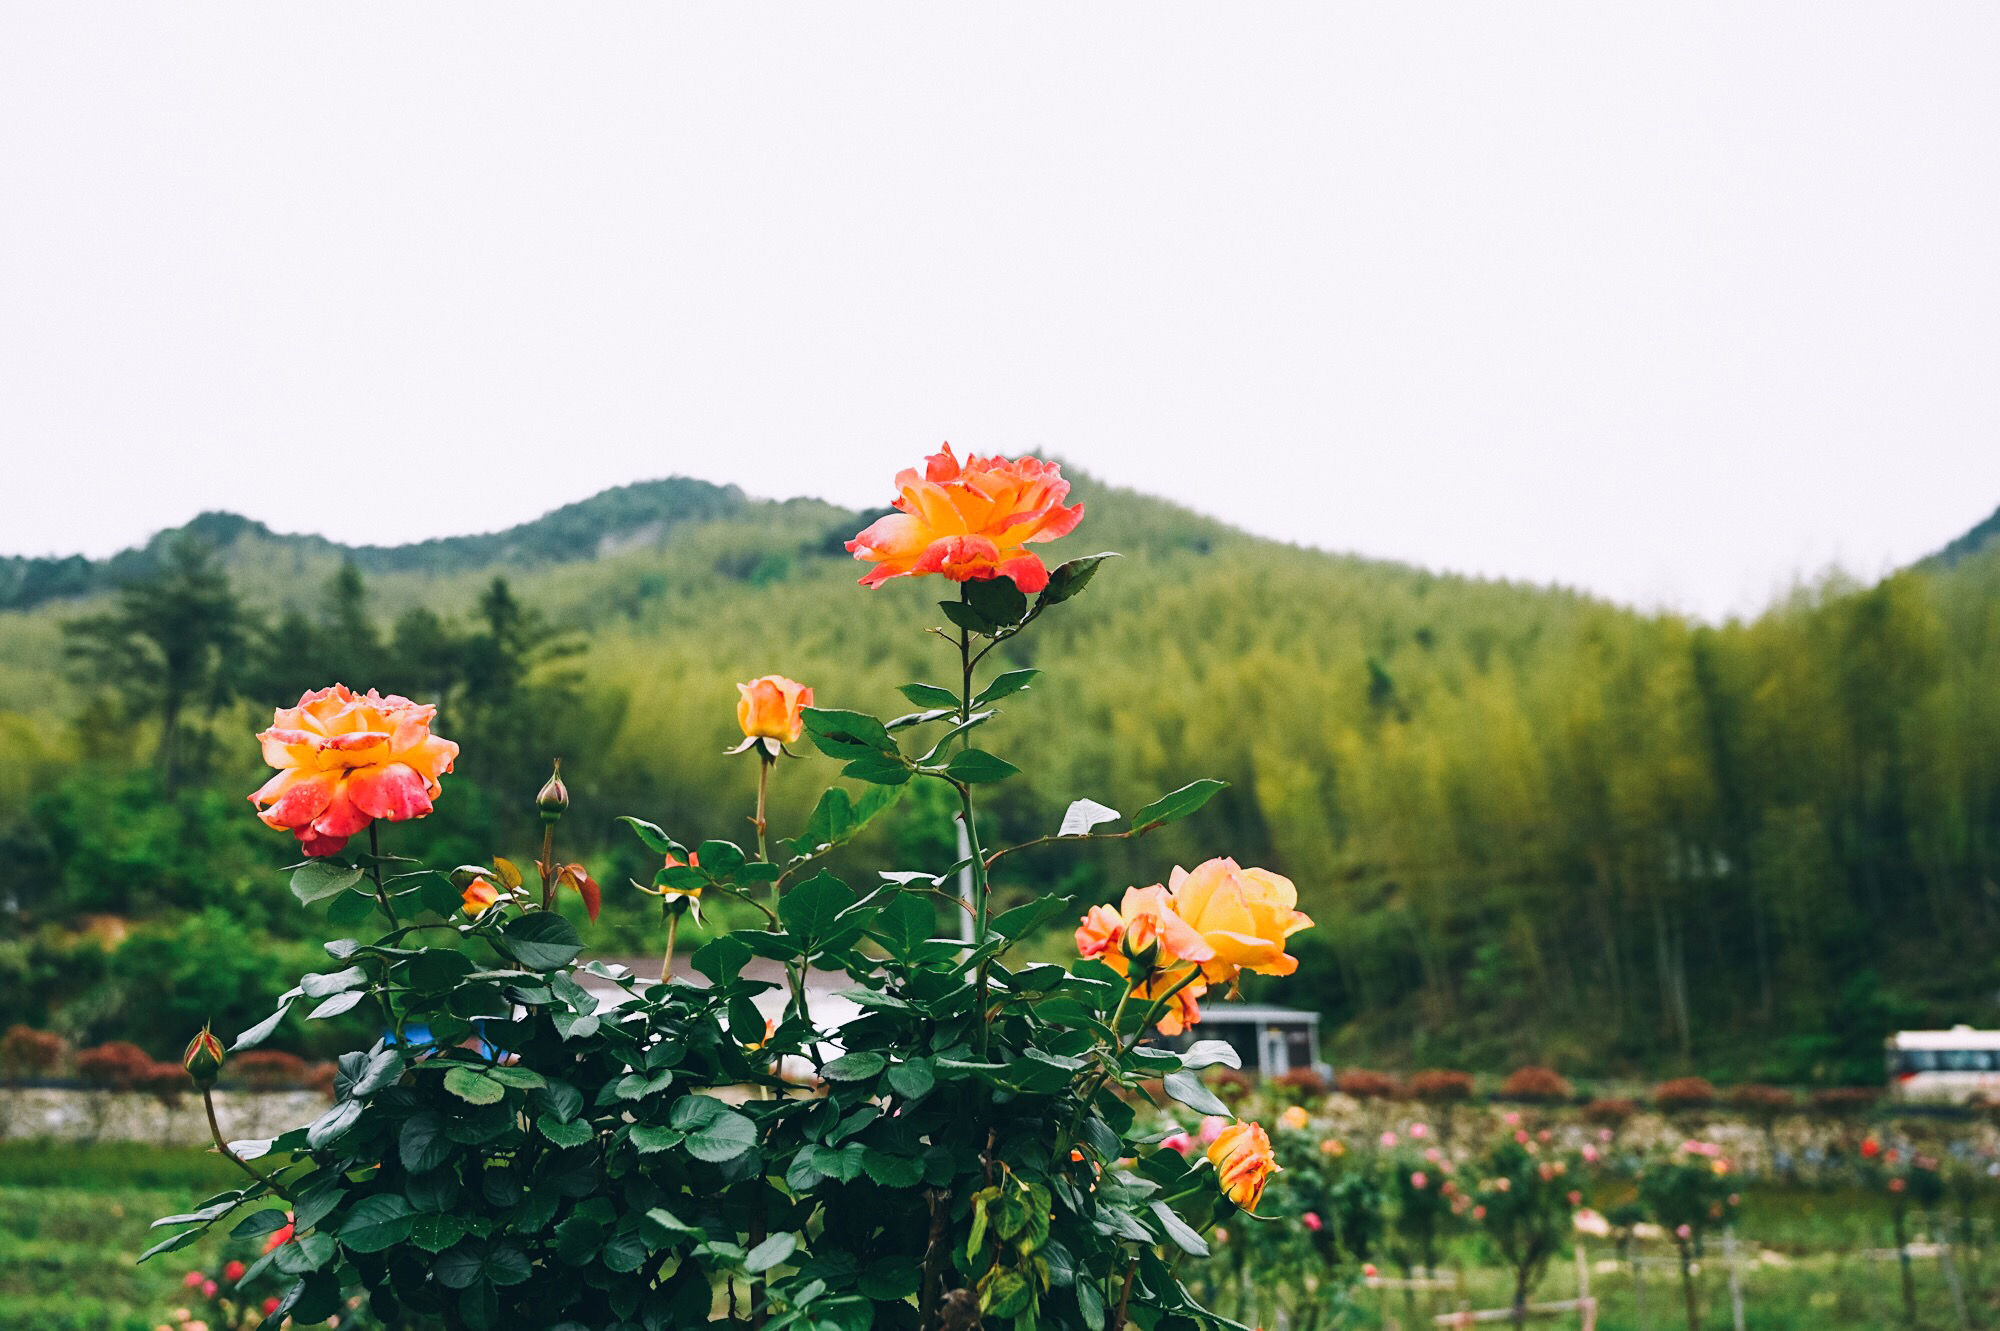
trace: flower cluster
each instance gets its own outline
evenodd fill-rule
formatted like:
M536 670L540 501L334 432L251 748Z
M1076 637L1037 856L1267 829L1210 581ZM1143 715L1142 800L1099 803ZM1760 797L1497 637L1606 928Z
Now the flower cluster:
M1093 906L1074 935L1080 956L1102 959L1130 981L1134 995L1149 1003L1170 1005L1156 1021L1161 1034L1173 1037L1201 1019L1196 1001L1213 985L1237 986L1242 971L1281 976L1295 972L1298 960L1286 952L1286 939L1313 923L1297 906L1297 891L1291 880L1262 868L1241 868L1233 859L1216 857L1189 871L1176 866L1167 886L1130 887L1118 907Z

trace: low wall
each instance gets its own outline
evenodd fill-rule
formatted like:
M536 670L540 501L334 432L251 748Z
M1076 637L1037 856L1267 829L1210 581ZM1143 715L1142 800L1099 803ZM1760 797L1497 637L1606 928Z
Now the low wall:
M164 1145L206 1146L210 1139L200 1098L191 1091L181 1097L178 1107L170 1108L150 1094L47 1087L0 1087L0 1139L51 1139L67 1141L120 1140L146 1141ZM270 1092L219 1090L215 1094L217 1116L224 1132L232 1140L267 1138L308 1123L324 1113L329 1103L325 1095L309 1090Z

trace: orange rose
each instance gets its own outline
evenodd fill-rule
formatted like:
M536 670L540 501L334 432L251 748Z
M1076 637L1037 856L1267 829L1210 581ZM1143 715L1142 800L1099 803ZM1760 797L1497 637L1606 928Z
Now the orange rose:
M1238 1121L1223 1131L1207 1149L1207 1158L1217 1171L1219 1184L1226 1196L1241 1209L1254 1212L1269 1176L1278 1170L1270 1139L1262 1127L1254 1122Z
M894 577L941 573L956 582L1008 577L1025 593L1037 593L1047 586L1049 573L1040 558L1026 549L1027 544L1055 539L1071 532L1083 515L1083 505L1061 506L1070 488L1057 465L1033 458L970 457L961 464L948 444L927 459L924 474L908 468L896 477L898 512L879 519L845 546L857 558L876 565L860 582L871 589Z
M1149 1004L1168 997L1167 1006L1155 1023L1162 1035L1175 1036L1201 1019L1196 1000L1207 989L1196 968L1214 955L1206 940L1175 913L1165 888L1154 886L1128 888L1118 909L1099 905L1090 911L1076 935L1080 953L1099 958L1129 980L1133 997Z
M802 709L813 705L813 690L783 676L769 675L739 685L738 721L747 741L769 741L766 747L767 754L775 746L797 741L803 730Z
M465 914L471 917L478 917L502 898L500 890L493 882L483 878L475 881L466 887L462 894L462 903Z
M279 773L250 797L267 826L293 831L307 856L330 856L375 819L398 821L426 816L441 791L439 775L451 771L459 746L430 732L437 708L396 696L384 697L372 690L362 697L338 685L304 694L297 707L276 710L272 726L258 735L265 759Z
M1285 951L1287 937L1312 925L1311 919L1296 909L1297 893L1292 881L1263 869L1243 869L1230 859L1217 857L1190 871L1176 867L1170 878L1171 909L1201 935L1212 953L1202 966L1206 980L1214 983L1235 982L1241 969L1272 975L1289 975L1297 969L1297 959Z

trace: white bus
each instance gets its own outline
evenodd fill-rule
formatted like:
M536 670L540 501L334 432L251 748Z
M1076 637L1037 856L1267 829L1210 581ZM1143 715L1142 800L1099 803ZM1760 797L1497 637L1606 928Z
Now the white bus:
M1903 1099L1966 1102L1976 1098L2000 1103L2000 1031L1978 1030L1962 1024L1945 1031L1900 1031L1884 1042L1891 1094Z

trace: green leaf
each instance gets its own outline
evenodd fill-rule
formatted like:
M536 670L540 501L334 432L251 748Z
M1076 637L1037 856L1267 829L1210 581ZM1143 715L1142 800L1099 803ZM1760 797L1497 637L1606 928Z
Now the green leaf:
M1135 831L1142 831L1184 818L1199 810L1228 784L1214 779L1202 779L1191 783L1164 796L1141 809L1131 817L1130 822Z
M884 1187L896 1189L911 1189L923 1179L923 1162L915 1157L897 1155L870 1149L864 1152L862 1162L864 1170L873 1181Z
M635 1125L630 1132L630 1141L641 1154L652 1154L668 1149L683 1142L684 1134L677 1129L656 1125Z
M797 1236L787 1231L771 1235L750 1249L744 1261L744 1270L753 1275L768 1271L791 1257L797 1248Z
M910 702L920 707L956 710L960 703L959 697L946 689L926 683L909 683L901 686L899 690Z
M146 1249L136 1260L142 1263L157 1255L175 1251L197 1240L207 1232L206 1226L198 1226L180 1232Z
M998 633L1003 626L982 613L976 606L964 601L946 601L938 603L939 608L952 624L969 632L991 637Z
M1011 578L1000 576L961 583L963 596L979 614L999 628L1015 627L1027 616L1028 599Z
M972 705L975 709L984 707L1028 688L1041 673L1038 669L1024 668L1005 672L995 677L975 698Z
M504 1098L505 1090L498 1082L491 1080L473 1068L463 1065L457 1065L446 1070L443 1083L446 1090L472 1104L483 1105L496 1103Z
M879 1075L888 1065L888 1060L883 1054L871 1051L863 1051L844 1055L826 1064L822 1071L826 1079L836 1081L863 1081Z
M851 759L878 753L893 753L897 751L896 743L880 720L864 713L835 709L804 708L801 714L807 736L826 756Z
M546 1085L545 1078L528 1068L511 1065L501 1065L483 1068L483 1075L508 1087L520 1089L538 1089Z
M301 904L310 905L318 901L337 896L358 886L364 877L362 869L348 867L325 860L312 860L293 871L290 882L291 890Z
M448 1249L467 1234L467 1222L464 1217L452 1214L422 1214L411 1217L409 1240L426 1252L436 1254Z
M367 972L357 964L336 972L320 974L309 974L301 977L299 984L303 996L314 1000L364 986L368 978Z
M792 888L781 899L777 911L786 929L800 939L823 940L831 935L840 914L858 901L856 895L841 880L828 873L823 872Z
M1201 1080L1197 1072L1183 1069L1168 1073L1163 1080L1164 1090L1176 1100L1200 1113L1229 1116L1232 1112L1227 1104L1218 1098Z
M584 1120L562 1121L546 1113L537 1117L536 1126L545 1138L559 1146L568 1148L580 1146L591 1140L595 1134L591 1125Z
M1015 939L1027 936L1048 920L1074 909L1073 897L1060 892L1054 892L1004 912L990 921L990 930L1004 938Z
M735 979L742 967L753 955L752 950L740 940L725 934L698 948L690 957L690 965L718 986Z
M921 1060L900 1062L888 1070L886 1081L891 1091L907 1100L917 1100L928 1094L935 1086L935 1073L928 1062Z
M1234 1069L1241 1069L1241 1058L1237 1051L1224 1040L1200 1040L1193 1043L1181 1056L1183 1066L1190 1069L1199 1069L1218 1064Z
M1157 1200L1151 1203L1151 1210L1163 1229L1168 1240L1190 1256L1204 1257L1209 1255L1210 1249L1205 1240L1172 1210L1166 1202Z
M724 1163L740 1156L756 1144L756 1130L752 1121L708 1096L690 1095L676 1102L670 1117L674 1127L687 1133L686 1146L697 1158L710 1163Z
M239 1036L230 1048L230 1053L240 1052L257 1046L274 1033L290 1010L292 996L288 996L279 1003L276 1011Z
M346 992L333 994L315 1007L307 1016L306 1020L321 1020L344 1014L357 1006L367 998L365 991L353 990Z
M956 780L968 783L982 783L1002 780L1017 773L1019 769L1012 764L988 752L976 748L964 750L954 755L945 766L945 774Z
M553 911L535 911L511 920L501 932L510 952L522 966L538 971L554 970L571 962L582 951L582 941L575 927L562 915Z
M445 1133L445 1119L436 1113L424 1112L412 1116L403 1124L399 1137L399 1155L404 1168L414 1174L436 1169L448 1160L454 1152L456 1145Z
M350 1129L362 1114L364 1106L361 1101L348 1100L335 1105L311 1124L307 1130L307 1144L314 1149L318 1149L337 1139Z
M1121 557L1115 552L1105 552L1068 561L1051 572L1048 584L1038 596L1036 606L1038 612L1072 598L1084 590L1106 560Z
M342 1244L357 1252L379 1252L409 1237L412 1229L412 1212L406 1200L399 1194L383 1193L366 1197L353 1208L342 1222L338 1234Z
M335 1244L333 1236L316 1233L295 1238L275 1250L275 1268L282 1273L294 1276L302 1276L322 1268L335 1254Z
M843 776L877 786L894 787L907 783L914 774L911 765L898 755L880 755L857 758L846 763L842 770Z
M370 893L356 889L332 899L327 910L328 923L337 927L346 927L364 922L378 911L377 899Z
M649 850L656 854L664 855L675 852L676 846L671 837L655 824L635 817L625 816L616 820L629 827Z
M290 1221L286 1211L275 1208L267 1208L253 1213L234 1226L230 1232L230 1238L245 1239L260 1237L282 1228Z

